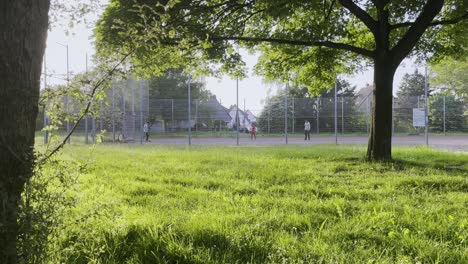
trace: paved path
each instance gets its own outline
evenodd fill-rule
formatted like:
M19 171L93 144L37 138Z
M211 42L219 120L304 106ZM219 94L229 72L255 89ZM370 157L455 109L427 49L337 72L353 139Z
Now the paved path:
M434 136L429 138L429 145L433 147L454 151L468 152L468 136ZM195 137L191 139L193 145L236 145L236 138L226 137ZM253 141L246 137L242 137L238 140L240 145L257 145L261 146L272 145L285 145L285 139L281 137L267 137L259 136L257 140ZM302 138L294 137L288 139L288 144L293 145L303 145L326 144L335 144L335 137L311 137L311 141L306 141ZM406 136L404 137L393 137L393 145L400 146L425 146L425 138L422 136ZM184 138L153 138L150 144L167 145L183 145L188 144L188 138ZM365 145L369 142L367 137L338 137L338 144L352 144Z

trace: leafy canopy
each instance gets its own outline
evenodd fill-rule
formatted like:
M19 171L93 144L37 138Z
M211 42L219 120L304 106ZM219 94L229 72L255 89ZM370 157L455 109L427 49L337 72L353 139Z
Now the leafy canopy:
M310 89L318 90L330 87L338 73L352 73L370 64L380 52L391 52L394 59L393 64L396 68L403 58L409 55L416 55L423 58L437 54L445 55L459 52L461 43L456 41L457 36L467 33L466 27L467 11L462 0L431 0L427 1L385 0L358 1L346 0L160 0L111 0L96 28L97 45L99 53L107 58L120 54L132 53L132 66L139 73L161 74L168 68L188 65L188 71L209 74L226 73L242 77L244 64L238 52L239 47L262 51L256 71L270 80L291 80Z

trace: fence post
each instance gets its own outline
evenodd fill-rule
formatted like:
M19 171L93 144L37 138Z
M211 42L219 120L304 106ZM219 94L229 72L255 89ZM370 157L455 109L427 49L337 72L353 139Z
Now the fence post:
M96 119L94 115L93 114L92 120L92 124L91 122L92 126L91 130L92 142L94 144L96 144Z
M194 117L195 123L195 129L197 133L198 131L198 125L197 127L198 119L198 107L199 101L198 98L195 102L195 119Z
M392 95L392 136L394 136L395 124L394 125L395 121L395 113L394 108L395 110L394 103L394 99Z
M337 116L337 81L335 81L334 92L334 126L335 142L336 146L338 143L338 138L337 131L338 127Z
M369 99L370 93L369 93L366 98L366 108L367 112L366 123L366 127L367 133L369 136L370 132L369 124L370 120L370 101Z
M131 80L130 78L132 90L132 106L131 104L132 110L132 136L135 143L136 141L136 122L135 105L135 79L132 78Z
M140 124L139 128L140 134L140 144L143 144L143 109L143 103L142 86L142 81L140 78L139 83L139 88L140 106ZM149 131L149 128L148 129Z
M85 144L88 144L89 143L88 134L88 114L86 114L84 119L85 125Z
M239 145L239 122L240 124L239 115L239 83L239 79L240 78L236 77L236 122L236 143L238 147Z
M285 143L288 144L288 128L287 124L288 120L287 116L288 108L288 100L289 84L289 80L286 84L285 102L285 117L284 115L285 128L284 133L285 131Z
M292 98L292 132L293 136L295 132L295 100L293 96Z
M115 84L112 84L112 106L111 113L112 129L112 133L113 137L112 140L114 144L115 142Z
M68 119L69 117L69 99L68 95L65 95L65 105L66 103L65 110L67 119L66 124L66 134L68 135L70 131L70 123ZM67 141L68 144L70 144L71 140L71 136L70 136ZM68 83L67 85L67 91L69 88Z
M345 99L343 95L342 97L342 104L341 109L342 107L341 115L342 135L344 135L344 101Z
M319 111L320 107L320 97L317 97L316 102L316 111L317 109L316 116L317 129L316 132L318 136L320 132L319 125L319 119L320 115Z
M99 127L100 125L100 131L102 131L104 126L103 124L103 120L102 116L103 114L103 110L102 101L99 102L100 105L99 110L100 108L99 124L100 122Z
M173 134L174 130L174 99L171 99L171 131Z
M270 127L271 111L271 103L269 98L268 100L268 117L267 121L268 125L268 135L270 135Z
M46 111L47 113L47 103L46 101L44 108L43 124L44 132L44 144L48 144L48 134L47 125L48 121Z
M446 134L446 96L443 96L443 132L445 136Z
M188 84L188 144L191 145L191 110L191 76L189 73Z
M428 108L428 81L427 70L427 66L426 64L425 71L425 77L424 88L425 106L425 138L426 146L430 145L429 144L429 131Z

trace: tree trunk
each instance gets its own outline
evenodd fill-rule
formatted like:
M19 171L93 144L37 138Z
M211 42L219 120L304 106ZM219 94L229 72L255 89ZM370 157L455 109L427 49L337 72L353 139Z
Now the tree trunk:
M392 122L392 105L393 97L392 92L393 84L393 80L396 69L392 64L390 59L376 59L374 67L374 86L372 106L372 122L367 153L367 160L372 161L391 160Z
M49 0L2 0L0 4L0 136L0 263L10 264L19 262L16 251L18 230L17 218L18 214L18 204L26 181L31 177L34 164L34 143L35 121L37 114L40 83L41 67L47 33L48 23Z

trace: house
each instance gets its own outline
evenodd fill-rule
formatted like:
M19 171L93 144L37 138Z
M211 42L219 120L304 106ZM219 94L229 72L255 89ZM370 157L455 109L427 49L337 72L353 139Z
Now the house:
M257 122L257 119L253 113L249 110L245 111L245 112L240 109L237 109L237 105L233 105L228 109L229 115L230 115L232 119L228 125L228 128L233 129L235 129L236 123L236 114L238 110L239 117L239 130L244 131L249 131L252 125L252 124Z
M197 128L212 128L221 130L223 128L227 127L232 120L232 118L229 114L227 109L223 106L221 104L217 99L215 95L212 95L207 102L201 102L196 105L195 122Z
M371 107L372 103L372 98L374 87L373 85L367 84L365 87L360 89L356 94L356 100L357 108L362 111L364 112L368 112Z

